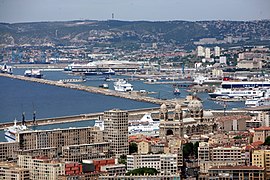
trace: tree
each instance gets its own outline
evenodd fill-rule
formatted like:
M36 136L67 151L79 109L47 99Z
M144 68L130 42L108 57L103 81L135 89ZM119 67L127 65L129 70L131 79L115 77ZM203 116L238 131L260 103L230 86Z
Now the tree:
M138 150L137 144L132 142L132 143L129 144L129 154L136 153Z
M144 168L140 168L129 171L126 175L132 175L130 174L135 175L145 175L143 174L154 175L158 173L158 171L154 168L150 168L142 167Z
M264 145L270 145L270 136L268 136L265 140Z
M184 158L188 159L191 154L192 156L193 152L193 143L187 143L183 145L183 154Z
M126 166L127 162L126 163L127 156L125 155L121 155L118 159L119 164L125 164Z
M199 142L198 141L196 142L195 143L193 147L193 152L196 159L198 158L198 152Z

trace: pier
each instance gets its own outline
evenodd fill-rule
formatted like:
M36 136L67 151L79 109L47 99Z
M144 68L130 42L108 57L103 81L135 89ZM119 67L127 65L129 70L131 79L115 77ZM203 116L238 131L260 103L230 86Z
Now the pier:
M78 84L66 83L62 83L58 81L55 81L43 79L28 77L23 76L19 75L13 75L0 73L0 76L5 77L12 78L20 80L35 82L43 84L51 85L61 87L67 88L84 91L92 93L96 93L101 94L108 96L113 96L138 101L150 103L162 105L164 103L168 105L176 104L175 103L176 100L167 100L154 98L152 97L142 96L138 94L130 92L120 92L108 89L106 89ZM177 102L180 104L184 102L184 99L177 99Z
M56 124L73 122L84 121L95 120L99 119L103 119L103 112L98 112L96 113L84 114L69 116L55 117L51 118L37 119L36 120L34 123L33 120L26 120L26 125L29 126L34 126L47 125ZM129 119L132 120L136 120L141 118L144 114L149 113L158 113L160 108L161 107L155 107L151 108L145 108L139 109L127 110L129 113ZM2 130L6 128L14 125L14 122L6 122L4 123L0 123L0 130ZM21 124L21 122L17 122L17 124Z

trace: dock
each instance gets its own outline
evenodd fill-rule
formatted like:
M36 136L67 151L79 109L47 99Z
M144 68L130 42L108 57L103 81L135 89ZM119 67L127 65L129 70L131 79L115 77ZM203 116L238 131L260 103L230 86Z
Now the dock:
M114 97L124 98L137 101L145 102L149 103L158 104L160 105L164 103L168 105L172 105L175 104L175 100L170 100L158 99L153 97L141 96L138 94L130 92L121 92L108 89L98 88L99 87L88 86L80 84L64 83L58 82L60 81L55 81L43 79L28 77L23 76L19 75L13 75L0 73L0 76L5 77L21 80L34 82L44 84L67 88L94 93L102 94L108 96L116 96ZM181 104L182 103L184 102L184 99L177 99L177 102Z
M67 123L74 122L85 121L94 120L103 119L103 112L99 112L95 113L83 114L78 115L68 116L57 117L40 119L36 119L36 120L34 123L33 120L26 120L26 125L29 126L38 126L56 124ZM129 119L132 120L137 120L141 118L144 114L149 113L158 113L160 108L161 107L154 107L150 108L145 108L139 109L127 110L129 113ZM14 122L6 122L4 123L0 123L0 130L2 130L8 127L13 126ZM17 122L17 124L21 124L21 122Z

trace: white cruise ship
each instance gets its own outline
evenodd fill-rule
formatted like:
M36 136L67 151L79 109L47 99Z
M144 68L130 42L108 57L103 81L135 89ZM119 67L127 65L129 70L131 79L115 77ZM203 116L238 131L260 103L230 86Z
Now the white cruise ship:
M211 98L215 98L219 96L223 97L232 98L247 98L258 97L262 97L264 92L256 88L252 88L248 89L247 88L239 89L230 89L218 88L212 93L208 93Z
M159 126L160 122L158 121L154 121L151 116L150 114L145 114L141 119L136 121L137 120L129 121L128 131L129 135L144 134L144 135L153 136L159 136ZM100 120L96 120L95 123L95 127L99 127L101 129L99 130L104 130L104 121Z
M245 101L245 106L250 107L266 106L270 105L270 89L266 89L268 90L263 90L264 95L261 97L256 97L250 98Z
M133 85L129 83L123 79L120 79L116 82L114 82L114 88L116 91L125 92L133 91Z
M27 126L23 125L17 125L17 122L15 118L14 122L14 125L5 129L5 139L9 142L15 142L16 140L16 135L20 132L25 131L30 129Z

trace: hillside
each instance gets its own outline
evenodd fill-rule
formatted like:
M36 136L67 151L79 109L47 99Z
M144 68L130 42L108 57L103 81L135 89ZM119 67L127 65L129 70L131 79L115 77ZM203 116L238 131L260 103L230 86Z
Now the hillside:
M269 39L270 35L270 20L256 21L250 21L246 22L240 21L201 21L197 22L179 21L165 21L159 22L137 21L130 22L128 21L118 21L114 20L106 21L93 21L88 20L84 21L51 22L21 23L13 23L15 24L0 23L0 45L22 45L24 44L39 45L47 43L66 45L88 45L93 44L132 43L171 42L178 44L188 45L202 38L213 38L222 39L227 36L238 37L246 37L253 40Z

